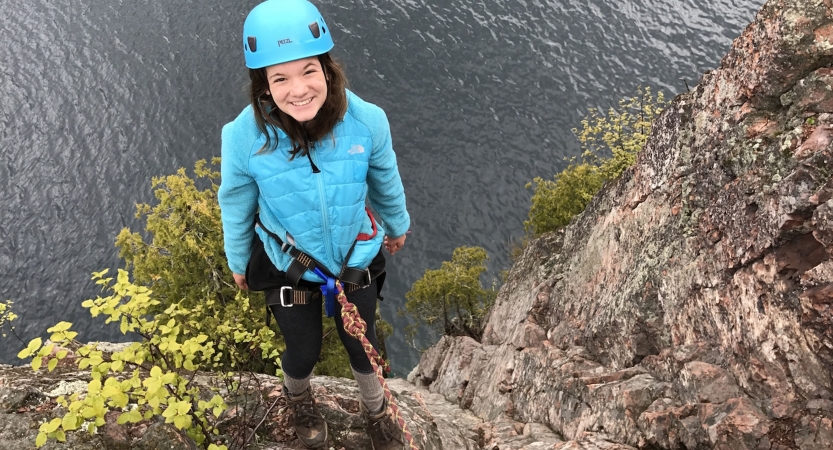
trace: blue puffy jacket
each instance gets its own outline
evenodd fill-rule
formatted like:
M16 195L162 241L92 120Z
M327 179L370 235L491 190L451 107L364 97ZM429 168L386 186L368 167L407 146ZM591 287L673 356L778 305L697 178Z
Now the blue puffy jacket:
M336 125L331 135L316 143L310 154L320 173L313 173L309 160L305 156L289 160L290 141L282 130L278 130L278 147L274 152L257 154L266 139L257 128L251 106L245 108L237 118L223 127L222 142L221 185L218 193L223 225L225 249L230 269L236 274L244 274L251 253L255 215L258 211L263 225L286 241L286 232L290 234L298 248L323 264L334 274L339 275L346 254L359 233L372 234L372 225L365 208L365 199L369 200L381 223L375 238L357 243L348 263L349 267L362 269L367 267L380 248L384 236L398 237L406 233L410 225L403 188L391 142L389 123L382 109L347 91L348 107L344 119ZM292 259L258 226L257 231L264 243L267 254L278 269L286 271ZM325 282L308 270L302 278L315 282Z

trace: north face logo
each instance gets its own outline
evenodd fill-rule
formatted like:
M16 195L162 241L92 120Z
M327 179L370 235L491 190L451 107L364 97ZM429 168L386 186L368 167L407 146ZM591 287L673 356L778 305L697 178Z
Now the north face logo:
M364 153L365 150L364 150L363 146L356 144L351 147L348 151L349 154L352 155L360 154Z

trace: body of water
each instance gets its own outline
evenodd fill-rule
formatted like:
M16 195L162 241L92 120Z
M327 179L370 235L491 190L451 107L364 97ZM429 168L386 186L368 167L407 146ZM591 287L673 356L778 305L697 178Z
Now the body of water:
M492 277L508 267L510 242L521 237L531 194L523 185L537 176L548 178L565 166L563 158L580 153L572 131L590 107L607 109L645 85L671 96L695 85L703 72L714 68L763 2L759 0L684 2L677 0L627 0L618 3L601 0L323 0L316 2L330 26L336 45L333 54L345 64L352 91L387 111L414 228L403 251L390 258L383 315L398 331L386 342L395 373L404 376L418 362L419 352L405 342L402 330L408 321L395 313L404 305L407 288L427 270L437 268L460 245L478 245L490 252ZM258 1L180 0L0 0L0 299L15 302L17 332L27 341L62 319L73 322L81 340L119 340L118 329L92 319L79 303L98 294L89 273L120 266L113 242L121 227L144 228L134 216L136 203L153 201L149 180L220 154L220 129L247 104L244 88L247 78L240 44L243 20ZM21 344L7 336L0 347L0 362L13 363ZM426 346L438 337L424 332L418 345Z

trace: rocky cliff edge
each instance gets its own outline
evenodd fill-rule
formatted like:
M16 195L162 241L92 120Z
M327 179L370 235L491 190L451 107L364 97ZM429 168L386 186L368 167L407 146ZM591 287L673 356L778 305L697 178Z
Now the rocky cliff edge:
M390 380L419 449L624 450L628 449L825 450L833 448L833 181L833 0L774 0L766 3L716 70L705 74L693 90L677 97L662 114L635 166L602 191L568 227L533 241L513 268L491 311L482 342L447 336L426 352L408 380ZM52 373L0 367L0 450L31 449L39 424L63 413L54 400L59 395L84 391L90 375L63 367ZM276 378L260 377L257 390L229 401L260 413L256 421L229 415L223 432L245 436L257 427L256 448L279 450L303 448L293 437ZM71 433L66 443L48 442L45 449L192 449L196 446L159 418L128 426L117 424L114 412L97 434ZM318 377L313 381L321 409L331 426L331 449L370 449L358 410L355 382ZM211 388L213 379L208 375L197 379Z
M523 424L542 424L581 449L786 449L819 450L833 448L833 260L833 67L833 16L831 0L783 0L767 2L715 70L705 74L693 90L677 97L660 116L635 166L593 199L587 210L563 229L532 242L512 270L490 314L482 342L447 337L425 353L411 379L490 422L504 416Z

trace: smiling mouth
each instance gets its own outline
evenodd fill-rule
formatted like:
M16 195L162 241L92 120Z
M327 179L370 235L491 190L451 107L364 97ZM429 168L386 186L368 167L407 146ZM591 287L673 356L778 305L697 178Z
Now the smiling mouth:
M292 105L297 107L304 106L308 104L312 101L312 98L308 98L308 99L298 102L290 102Z

